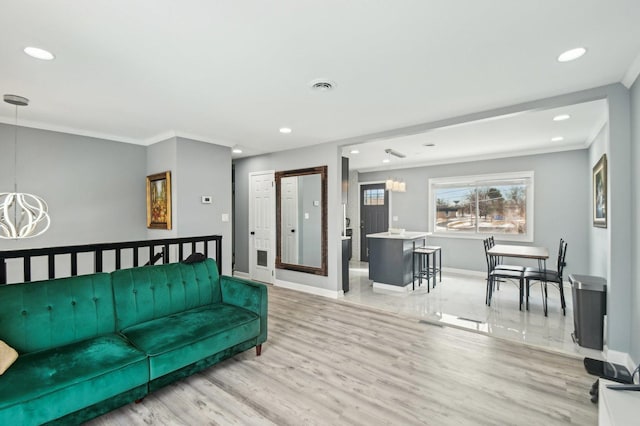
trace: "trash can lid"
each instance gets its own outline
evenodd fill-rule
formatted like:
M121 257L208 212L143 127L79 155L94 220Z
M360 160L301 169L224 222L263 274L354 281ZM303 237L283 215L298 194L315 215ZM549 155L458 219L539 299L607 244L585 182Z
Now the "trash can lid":
M575 274L569 274L569 280L573 287L577 289L595 291L605 292L607 283L605 279L601 277L585 275Z

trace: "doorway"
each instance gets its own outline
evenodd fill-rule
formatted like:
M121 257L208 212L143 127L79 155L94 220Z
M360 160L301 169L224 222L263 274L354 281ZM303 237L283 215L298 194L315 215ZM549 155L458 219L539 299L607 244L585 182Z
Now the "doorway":
M369 262L369 250L367 234L382 232L387 232L389 225L389 192L385 190L385 183L373 183L371 184L364 184L360 186L360 235L361 261L365 262Z
M273 284L275 267L275 199L274 170L273 171L249 173L249 267L250 279Z

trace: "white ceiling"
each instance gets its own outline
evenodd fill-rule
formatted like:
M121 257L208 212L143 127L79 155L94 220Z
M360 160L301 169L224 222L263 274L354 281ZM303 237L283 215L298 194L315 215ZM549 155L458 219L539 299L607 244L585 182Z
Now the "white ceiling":
M343 155L350 158L349 168L361 171L382 170L389 168L402 168L420 165L437 164L550 152L587 148L608 119L608 108L605 100L594 101L537 111L530 111L433 129L419 134L376 140L359 144L351 144L343 147ZM405 159L386 154L384 150L390 148L405 155ZM571 118L563 121L554 121L553 118L566 113ZM561 141L551 139L562 136ZM383 163L383 159L389 159L388 163ZM435 144L431 148L425 144ZM351 153L355 148L359 153Z
M506 106L621 81L631 84L640 66L640 0L487 1L467 0L449 1L283 0L171 1L167 0L19 1L2 0L0 19L0 91L30 97L31 105L19 111L21 124L147 145L176 134L230 146L238 144L250 155L360 136ZM55 53L55 61L36 61L21 52L25 46L39 46ZM564 50L584 45L589 53L575 62L559 63L555 58ZM475 130L475 147L497 144L511 151L514 139L481 138ZM313 92L308 83L317 78L328 78L338 85L332 92ZM464 126L454 130L439 130L423 137L462 137ZM13 106L1 103L0 121L13 123ZM529 150L546 149L532 140L517 140ZM288 136L277 132L283 125L294 129ZM433 152L450 144L443 139ZM549 146L544 134L535 140ZM518 126L524 126L528 114L523 114ZM578 144L584 136L569 136Z

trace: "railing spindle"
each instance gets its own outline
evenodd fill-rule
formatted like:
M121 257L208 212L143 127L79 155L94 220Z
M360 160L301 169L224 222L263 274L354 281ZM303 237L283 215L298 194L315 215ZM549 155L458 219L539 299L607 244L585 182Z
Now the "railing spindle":
M31 280L31 258L30 256L26 256L23 260L23 267L24 281L26 282L30 282Z

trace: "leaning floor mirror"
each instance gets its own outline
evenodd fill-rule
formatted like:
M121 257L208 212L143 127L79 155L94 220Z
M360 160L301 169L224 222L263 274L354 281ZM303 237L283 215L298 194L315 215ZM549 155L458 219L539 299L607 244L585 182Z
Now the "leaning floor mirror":
M310 273L327 276L327 166L276 172L276 268Z

